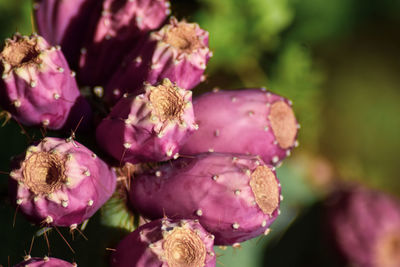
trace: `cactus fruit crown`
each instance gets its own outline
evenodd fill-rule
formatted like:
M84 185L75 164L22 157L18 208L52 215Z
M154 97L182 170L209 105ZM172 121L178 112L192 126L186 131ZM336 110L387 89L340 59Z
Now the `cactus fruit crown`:
M180 51L186 53L190 53L195 50L205 47L203 43L199 38L198 34L196 32L198 26L195 24L189 24L185 22L179 22L175 19L171 19L171 25L173 26L168 29L163 39L164 42L176 48Z
M279 186L274 174L271 169L266 166L258 166L251 175L250 186L252 190L255 197L255 200L257 204L263 212L265 214L272 214L274 210L278 207L279 203L279 197L280 193L279 190Z
M6 45L0 55L1 59L10 65L10 70L21 67L25 65L34 65L42 63L39 55L41 51L37 43L37 38L27 37L22 37L18 35L14 35L15 40L10 40L6 41Z
M297 125L294 113L290 106L283 101L277 101L271 105L271 109L269 117L270 122L277 141L280 147L284 149L290 148L294 144L296 136L297 130Z
M203 266L205 261L206 255L206 248L203 242L199 236L193 231L189 229L182 227L176 227L171 231L165 233L163 246L164 250L164 256L166 261L170 267L199 267Z
M54 192L61 189L66 180L65 171L65 161L67 160L61 158L58 154L54 154L46 152L38 152L32 154L24 163L25 167L23 173L24 180L23 183L34 193L38 195L46 195Z
M157 86L151 86L151 91L149 97L153 110L152 108L153 115L157 116L163 122L168 120L172 121L177 119L182 122L181 116L184 112L185 101L182 95L178 91L177 86L171 83L168 79L164 79L162 83Z
M390 231L381 237L376 244L375 255L376 266L399 266L400 262L400 232L398 229L394 231Z

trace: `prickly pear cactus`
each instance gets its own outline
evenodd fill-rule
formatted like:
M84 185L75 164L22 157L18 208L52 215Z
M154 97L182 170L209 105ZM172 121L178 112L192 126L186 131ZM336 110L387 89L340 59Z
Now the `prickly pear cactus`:
M75 80L75 72L71 71L65 58L59 46L50 46L44 38L35 34L28 36L22 36L17 33L10 39L6 40L4 47L0 54L0 60L1 64L0 69L2 77L0 84L0 104L14 116L16 120L27 126L43 126L49 129L57 130L63 128L66 124L68 119L72 119L76 125L81 117L90 117L90 109L88 110L86 101L82 98L77 84ZM79 111L74 113L73 109Z
M214 267L217 261L213 245L239 246L244 241L267 234L280 213L281 186L275 169L296 145L298 125L290 100L262 89L247 89L200 94L196 87L207 78L204 73L212 53L209 48L209 33L196 23L170 17L170 3L164 0L71 0L67 1L37 0L33 5L35 22L38 32L28 36L17 34L6 41L0 56L0 95L1 115L12 121L1 130L7 133L12 148L1 166L7 165L8 182L2 182L0 209L7 237L2 238L10 247L0 251L0 263L10 266L105 266L122 267L127 266ZM10 134L21 130L24 135Z
M208 153L180 159L144 174L140 175L134 179L130 192L130 202L143 215L153 219L165 216L181 219L189 218L196 219L211 233L215 236L215 244L220 245L232 245L269 232L268 228L279 214L280 190L280 184L274 171L274 167L267 165L260 159L254 156L212 153Z
M143 225L130 234L119 243L111 258L111 266L120 267L136 266L140 267L173 266L214 267L216 263L216 256L213 248L214 240L214 236L207 232L198 221L188 220L172 220L163 218Z
M113 108L108 117L101 122L96 131L97 140L99 145L107 152L118 160L132 163L158 161L165 161L170 159L179 157L179 148L186 140L198 127L194 119L192 101L191 103L192 92L183 89L172 83L166 78L160 83L153 86L148 84L144 86L145 93L138 95L127 95L121 99Z
M149 36L144 37L138 44L129 54L125 62L113 76L105 88L105 94L107 101L114 102L127 92L139 93L144 81L152 84L164 78L167 78L176 83L179 87L189 90L193 88L197 85L204 79L203 74L206 68L206 65L212 54L208 47L208 32L204 30L197 24L184 21L178 22L176 18L172 18L169 23L158 31L151 32Z
M85 220L91 217L113 194L116 184L116 175L97 155L74 140L67 140L45 137L39 144L29 147L19 162L14 163L17 167L10 172L10 193L12 201L18 206L21 212L34 222L39 223L44 223L50 226L68 226L73 230Z

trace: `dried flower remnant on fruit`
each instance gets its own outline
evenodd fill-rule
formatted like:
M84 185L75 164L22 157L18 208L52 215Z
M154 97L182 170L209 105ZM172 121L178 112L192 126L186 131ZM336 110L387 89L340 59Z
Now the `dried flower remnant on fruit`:
M25 167L23 171L23 183L34 193L41 196L52 193L58 190L62 187L66 180L65 171L65 160L59 155L46 152L38 152L32 154L24 163Z
M10 64L11 69L18 68L26 64L31 64L36 65L42 62L39 56L40 54L40 50L37 46L37 40L32 38L22 38L17 40L15 43L10 42L6 42L6 44L2 52L0 57L6 62Z
M272 212L278 208L279 204L280 195L279 186L274 174L271 169L266 166L260 166L255 169L251 175L250 186L255 196L256 202L264 214L272 214Z
M162 84L152 88L149 97L151 103L153 107L153 112L159 117L161 121L172 120L177 120L181 121L181 115L183 114L185 102L184 101L183 96L178 93L179 89L175 86L168 80L164 80Z
M172 45L180 51L188 54L195 50L207 47L201 41L199 37L196 33L196 25L192 24L183 23L179 23L177 20L173 19L170 23L174 26L167 30L163 39L165 43Z
M166 261L170 267L203 267L206 256L207 251L205 246L203 242L199 236L190 229L186 229L182 227L177 227L169 232L166 237L164 243L163 247L165 251L165 255Z
M297 124L294 113L291 107L286 103L282 101L279 101L272 104L270 113L269 118L271 125L273 131L277 140L277 141L281 148L286 149L293 147L297 133Z

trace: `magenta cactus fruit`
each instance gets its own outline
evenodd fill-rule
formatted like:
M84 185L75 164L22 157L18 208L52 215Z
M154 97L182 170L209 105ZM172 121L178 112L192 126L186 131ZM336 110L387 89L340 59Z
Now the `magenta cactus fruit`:
M20 157L15 163L16 167L10 172L10 188L11 198L17 205L19 210L32 221L38 223L45 223L50 226L68 226L72 228L92 216L111 196L115 189L116 183L116 174L106 164L87 148L72 139L62 140L64 139L46 137L39 143L28 148L25 154Z
M198 222L191 220L172 220L164 218L143 225L123 239L117 247L111 258L111 267L128 267L132 266L139 267L156 267L160 266L179 267L214 267L216 263L216 257L213 249L214 237L206 231Z
M335 193L327 201L325 213L325 224L329 234L330 240L345 263L349 266L382 267L380 266L391 267L400 266L400 202L396 199L381 192L372 191L365 188L356 187L345 189Z
M34 6L34 12L38 33L46 39L51 45L60 45L69 62L75 66L78 62L81 46L86 35L89 31L88 25L90 20L100 16L100 1L94 0L70 0L66 1L54 0L35 0Z
M14 266L15 267L75 267L79 266L75 263L72 263L72 264L63 260L51 257L38 258L38 257L31 258L30 256L27 256L25 260L22 262Z
M286 156L290 154L291 150L296 144L296 140L298 125L295 116L291 107L291 102L281 96L259 89L245 89L247 90L224 91L218 91L205 94L193 100L194 111L196 120L199 126L199 130L190 137L182 148L181 153L184 155L192 155L204 152L211 151L226 153L236 153L256 155L260 156L266 163L275 165L282 161Z
M8 110L13 116L17 120L23 124L30 126L34 126L41 125L47 128L56 130L64 127L67 122L72 121L78 122L81 118L91 116L85 112L90 111L88 104L80 94L79 90L74 77L76 75L69 68L67 63L59 47L51 47L42 37L35 35L29 37L15 34L12 39L7 40L4 48L0 54L0 71L2 75L0 82L0 102L4 109Z
M98 21L96 17L96 26L93 34L88 39L81 50L79 78L82 82L88 85L103 85L120 64L126 54L134 47L139 38L151 30L157 29L166 18L170 12L169 7L169 2L165 0L137 0L133 1L123 0L104 0L102 6L102 15ZM99 68L100 64L103 67Z
M180 88L173 84L168 79L164 79L163 82L155 86L147 85L144 87L145 93L137 96L127 96L122 98L114 107L108 117L103 120L97 128L96 134L98 145L119 161L135 163L150 161L161 161L178 157L179 147L185 140L198 126L194 123L193 109L191 101L192 92Z
M188 90L191 89L201 82L206 65L211 55L208 45L208 33L200 28L198 24L183 21L179 22L173 17L168 24L160 30L156 32L152 32L148 38L144 38L130 54L125 63L113 76L105 89L105 96L107 101L114 102L120 98L126 92L135 92L140 89L144 81L153 84L165 78L169 79L180 87Z
M279 214L280 192L280 184L276 177L273 167L266 165L260 160L255 157L250 156L213 153L207 153L187 158L182 158L162 166L154 171L137 176L133 180L130 191L130 202L143 216L153 219L161 217L165 215L171 218L183 218L198 219L204 228L215 236L215 245L230 245L250 239L264 233L268 233L270 225Z

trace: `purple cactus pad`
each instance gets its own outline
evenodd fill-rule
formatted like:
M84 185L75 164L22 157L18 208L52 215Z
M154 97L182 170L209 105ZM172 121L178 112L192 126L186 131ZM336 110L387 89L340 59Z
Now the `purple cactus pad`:
M400 266L400 201L381 192L373 191L359 187L352 187L341 190L332 195L326 203L325 224L329 238L337 252L348 266L379 267L395 267Z
M36 126L41 125L47 128L56 130L64 127L67 122L76 125L82 117L87 118L91 116L89 107L85 99L81 96L74 77L76 75L69 68L67 63L59 47L51 47L42 37L35 35L29 37L15 34L12 39L6 40L6 44L0 55L0 71L2 75L0 82L0 102L4 109L8 110L16 120L27 126Z
M130 191L130 203L144 216L152 219L160 218L165 215L171 218L182 218L198 219L204 228L215 236L215 245L230 245L250 239L264 233L268 233L268 228L279 214L280 192L280 184L275 174L273 167L266 165L260 160L255 157L250 156L213 153L207 153L187 158L182 158L162 166L154 171L137 176L133 180Z
M152 32L149 37L143 38L136 48L131 52L124 63L113 76L105 89L105 96L107 101L113 103L121 97L126 92L130 92L139 93L144 81L153 84L165 78L169 79L180 87L189 90L193 88L202 81L203 74L207 63L212 54L208 47L208 33L200 28L198 24L183 21L179 22L173 17L168 24L160 30L156 32Z
M199 130L190 137L181 149L181 154L186 155L193 155L204 152L211 151L226 153L235 153L257 155L261 157L266 163L275 165L282 161L286 156L290 155L291 150L296 144L296 138L298 129L298 125L295 116L291 107L291 102L281 96L259 89L244 89L246 90L222 91L218 91L204 94L194 99L193 104L196 121L199 126Z
M145 85L145 93L137 96L127 96L121 99L112 110L108 117L103 120L97 128L96 134L98 145L119 161L135 163L153 161L162 161L178 157L179 147L197 127L194 121L193 110L191 100L192 92L180 88L173 84L167 78L157 86Z
M51 45L60 45L63 52L71 65L75 67L78 63L81 47L86 35L90 32L90 28L88 26L90 19L99 19L101 12L101 1L93 0L69 0L65 1L55 0L35 0L34 6L34 12L38 33L44 37Z
M105 85L105 83L120 65L127 53L131 51L140 37L144 36L147 32L158 28L170 12L169 7L169 2L165 0L137 0L133 1L123 0L104 0L102 6L102 14L100 18L95 20L95 29L93 34L85 41L84 46L81 50L79 77L82 82L87 85Z
M75 267L79 266L75 263L72 263L72 264L63 260L51 257L37 258L39 257L31 258L29 256L24 261L14 266L15 267Z
M21 155L15 165L18 166L10 172L10 193L12 201L19 206L18 210L22 212L27 218L36 223L45 223L51 226L67 226L74 227L92 216L111 196L115 189L116 183L116 174L106 164L87 148L75 141L70 139L65 140L57 138L46 137L39 144L28 147L25 155Z
M143 225L123 239L119 244L112 256L111 263L111 267L157 267L161 266L178 267L214 267L216 263L216 257L213 250L214 236L205 231L203 227L198 222L191 220L172 220L164 218Z

